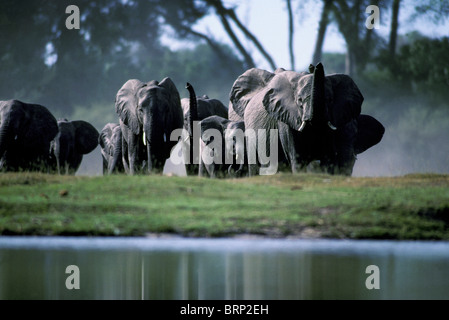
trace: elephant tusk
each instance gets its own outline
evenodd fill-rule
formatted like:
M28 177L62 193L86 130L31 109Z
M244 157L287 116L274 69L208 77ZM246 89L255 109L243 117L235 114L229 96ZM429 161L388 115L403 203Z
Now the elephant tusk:
M239 154L237 152L236 156L236 160L240 159L239 158Z
M143 143L146 147L147 144L145 132L143 132Z
M302 132L306 125L306 121L303 121L299 129L297 130L300 132Z
M328 121L328 125L330 129L335 130L333 131L337 130L337 126L336 128L330 121Z

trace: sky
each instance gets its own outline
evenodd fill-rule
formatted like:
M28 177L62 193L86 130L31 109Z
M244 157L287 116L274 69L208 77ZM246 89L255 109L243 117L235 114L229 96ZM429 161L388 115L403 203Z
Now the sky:
M290 60L288 52L288 20L285 0L224 0L225 5L229 7L236 6L237 15L247 27L259 40L275 61L278 67L290 68ZM308 1L298 10L299 1L292 1L295 18L295 25L294 50L297 70L305 69L309 65L314 49L322 4L322 1ZM410 16L413 11L413 1L406 0L401 3L400 12L399 34L405 34L416 29L426 35L432 37L449 36L449 20L444 24L437 26L430 22L420 19L410 22ZM194 28L197 31L213 35L215 39L232 45L217 16L212 14L202 19ZM346 52L345 42L335 25L331 25L327 30L323 50L327 52ZM390 12L384 12L380 10L380 28L378 32L382 35L388 36L390 25ZM269 66L260 55L254 54L257 66L270 70ZM186 44L177 44L171 40L166 43L173 47L182 46ZM245 39L242 35L239 39ZM235 31L238 29L233 26Z

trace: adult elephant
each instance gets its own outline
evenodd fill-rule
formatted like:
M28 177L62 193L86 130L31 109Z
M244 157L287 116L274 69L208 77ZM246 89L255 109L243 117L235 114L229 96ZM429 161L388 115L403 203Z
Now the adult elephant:
M246 173L245 164L247 166L245 144L245 126L243 121L232 121L219 116L210 116L200 122L201 139L200 140L200 162L198 175L203 176L207 172L212 179L218 175L234 177L242 176Z
M125 172L122 157L122 134L120 126L118 123L107 123L103 128L100 133L99 140L99 144L101 148L101 151L103 163L103 174L110 174L114 172Z
M194 133L194 123L202 120L214 115L224 118L228 118L228 110L220 100L212 99L205 95L201 97L197 97L193 86L187 82L186 87L189 93L189 98L183 98L181 101L184 117L184 127L190 138L185 137L182 141L182 150L187 174L190 175L197 174L199 169L199 161L197 149L195 148Z
M48 171L50 168L50 144L53 139L58 133L58 127L56 119L46 107L35 104L30 104L15 100L10 100L6 101L0 101L0 167L2 171L19 171L23 170L38 171Z
M304 170L311 161L318 160L322 169L326 172L350 175L355 161L354 145L357 134L357 119L360 114L363 96L355 83L348 75L336 74L325 76L323 64L319 63L316 67L309 68L310 72L303 72L299 73L278 68L274 73L259 69L250 69L243 74L235 81L230 94L230 102L235 113L244 119L246 130L267 130L267 137L270 129L278 129L280 141L285 155L291 166L292 172ZM260 148L261 144L268 143L257 138L249 141L248 150L251 151ZM259 165L250 157L250 175L256 174Z
M170 136L173 130L183 128L183 114L181 106L179 93L175 85L170 78L166 77L160 82L155 80L145 83L136 79L128 80L117 93L115 103L117 113L120 119L120 125L122 132L122 146L123 154L129 167L129 173L134 174L145 169L149 173L155 170L162 171L166 160L170 157L170 153L177 141L171 141Z
M58 125L59 131L55 138L51 143L51 155L55 160L54 168L60 174L75 174L81 163L84 155L93 151L98 145L99 132L97 130L93 125L88 122L82 120L70 121L66 119L58 120Z

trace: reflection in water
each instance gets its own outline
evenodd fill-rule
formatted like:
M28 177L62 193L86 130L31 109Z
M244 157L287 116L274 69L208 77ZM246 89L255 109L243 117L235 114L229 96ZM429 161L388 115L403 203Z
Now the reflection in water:
M197 239L85 238L62 238L0 237L0 299L286 299L449 299L449 243L443 242L344 241L336 240L263 240ZM67 290L65 283L70 274L65 272L68 265L77 265L80 271L80 290ZM365 272L368 265L377 265L380 271L380 289L368 290L364 282L370 275Z

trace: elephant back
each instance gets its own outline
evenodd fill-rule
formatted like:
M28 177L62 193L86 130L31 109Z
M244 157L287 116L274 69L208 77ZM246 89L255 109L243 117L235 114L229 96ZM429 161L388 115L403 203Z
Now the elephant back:
M88 122L80 120L75 121L71 121L75 129L75 147L77 152L81 154L85 154L89 153L95 149L98 145L99 133L93 125Z
M55 138L59 131L57 120L47 108L41 105L24 103L16 100L13 100L12 104L22 109L26 115L26 119L24 122L22 143L24 148L30 147L31 148L46 148L49 143Z
M202 120L208 117L213 115L217 115L224 118L228 118L228 109L224 106L222 102L216 99L212 99L200 97L197 98L198 108L198 121ZM181 103L184 115L184 123L186 120L187 114L190 108L189 98L182 98Z

